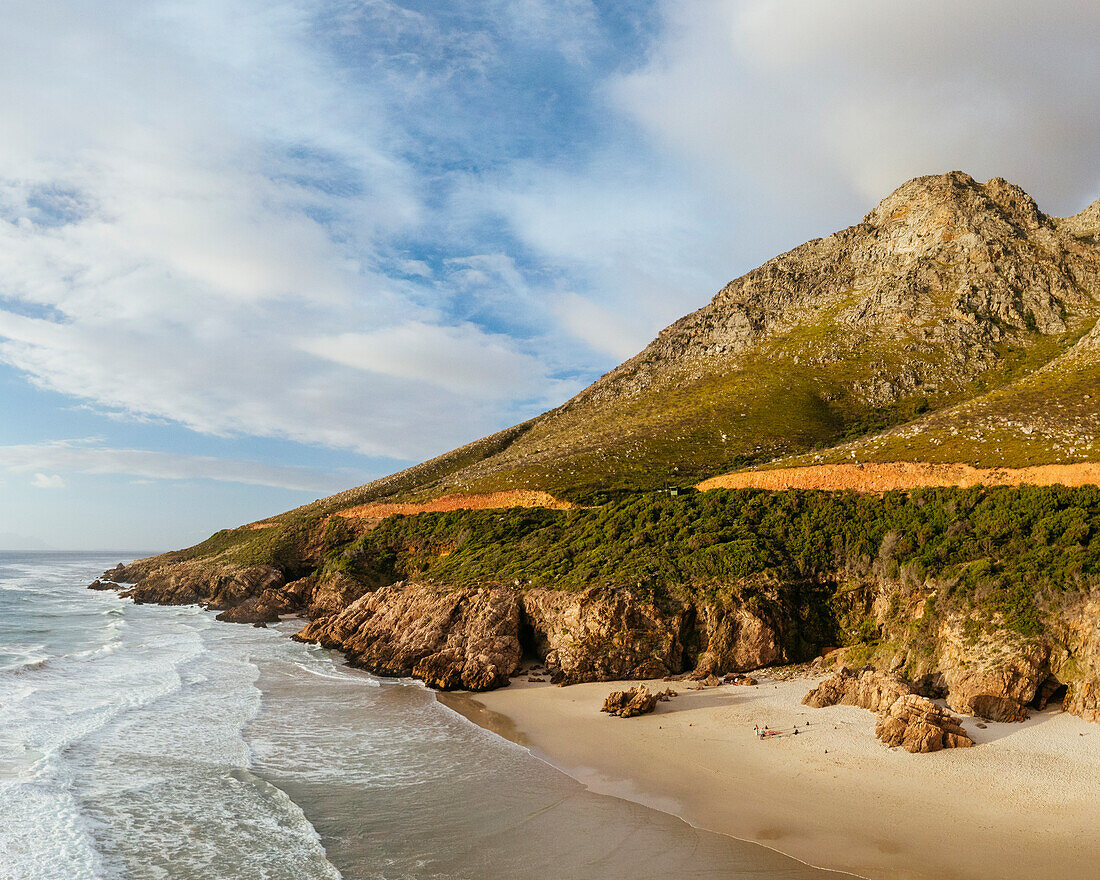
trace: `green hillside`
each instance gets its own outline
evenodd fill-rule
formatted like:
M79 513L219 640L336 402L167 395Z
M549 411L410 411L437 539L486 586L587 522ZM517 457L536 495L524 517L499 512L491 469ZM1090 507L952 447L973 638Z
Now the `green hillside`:
M530 488L586 503L620 493L693 483L713 475L750 466L856 460L924 460L988 464L1059 463L1100 458L1091 389L1096 388L1096 337L1090 334L1100 313L1100 201L1073 218L1058 220L1043 214L1024 191L998 178L981 184L961 172L911 180L885 199L861 223L783 254L723 288L708 305L665 329L651 345L556 410L431 461L311 506L317 512L380 499L425 499L448 493Z

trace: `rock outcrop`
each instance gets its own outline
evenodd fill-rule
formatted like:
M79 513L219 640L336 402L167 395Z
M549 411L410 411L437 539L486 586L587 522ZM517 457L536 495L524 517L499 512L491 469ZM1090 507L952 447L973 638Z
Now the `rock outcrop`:
M913 688L897 676L868 669L857 672L845 668L826 679L804 697L802 704L816 708L840 704L857 706L877 713L885 710L901 697L913 693Z
M126 585L120 595L140 603L151 603L171 605L198 604L217 610L233 608L250 600L255 600L267 591L279 590L285 583L285 577L279 569L270 565L245 566L212 564L203 560L160 565L150 568L139 563L128 567L120 566L104 575L114 583ZM272 593L271 602L276 601Z
M870 710L879 715L875 730L876 736L889 746L900 746L913 753L935 752L945 748L966 747L974 744L962 728L960 720L928 699L914 693L911 686L898 676L869 669L858 672L842 669L810 691L803 700L803 704L817 708L835 705L851 705Z
M706 647L696 661L697 670L709 673L744 672L783 662L787 659L778 622L743 605L720 604L714 601L703 604L700 610L700 629L707 634Z
M1049 674L1050 647L1044 644L1037 644L1020 637L1014 638L1004 633L983 636L976 641L966 636L961 627L947 626L942 628L939 643L939 663L942 667L948 705L955 711L1001 722L1024 721L1028 716L1028 705L1036 698L1039 688Z
M650 692L645 685L640 685L625 691L614 691L605 699L601 711L617 716L626 718L653 712L659 699L659 695Z
M576 593L535 588L523 594L522 605L535 652L544 657L556 683L660 678L683 669L684 655L679 636L684 607L664 611L649 602L640 601L630 591L591 589Z
M310 623L295 637L345 651L351 663L385 675L415 677L438 689L487 690L508 685L510 675L519 668L522 653L518 637L521 605L519 595L515 590L489 588L440 591L425 587L393 585L365 594L338 613Z
M262 588L260 592L231 607L217 615L217 619L225 622L258 624L277 621L282 615L294 613L308 607L314 584L313 578L305 578L278 586L273 585Z
M927 753L949 748L969 747L975 744L963 729L959 719L926 698L912 693L897 698L880 716L876 724L875 735L890 747L900 746L910 753Z

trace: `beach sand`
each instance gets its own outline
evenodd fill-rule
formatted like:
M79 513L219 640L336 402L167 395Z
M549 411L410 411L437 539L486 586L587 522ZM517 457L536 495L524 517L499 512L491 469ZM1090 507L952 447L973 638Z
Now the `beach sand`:
M820 677L787 680L761 679L757 687L725 686L695 692L672 682L679 695L649 715L624 720L598 711L606 694L635 682L582 684L564 688L516 680L506 689L474 695L440 694L442 701L475 722L521 744L597 792L621 797L675 814L695 826L763 844L811 864L880 880L997 880L1008 877L1069 880L1100 877L1100 727L1051 708L1023 723L978 725L979 719L963 719L977 747L916 756L881 744L874 736L875 714L847 705L812 710L800 701ZM758 740L752 725L788 730L797 724L801 733Z

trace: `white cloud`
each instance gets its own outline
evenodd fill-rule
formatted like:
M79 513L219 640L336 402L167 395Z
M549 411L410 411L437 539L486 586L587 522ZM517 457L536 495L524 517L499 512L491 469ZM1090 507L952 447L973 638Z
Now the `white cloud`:
M253 462L156 452L145 450L111 448L87 441L74 440L35 444L0 446L0 467L17 473L34 472L30 485L40 488L64 488L64 477L50 471L98 475L124 475L138 478L137 483L153 480L178 480L201 479L320 493L328 493L347 486L361 475L328 474L308 468L270 465Z
M303 340L299 347L317 356L343 365L400 379L426 383L459 394L483 398L509 399L545 396L552 384L539 360L517 351L509 336L487 334L469 323L451 328L415 322L376 332L343 334Z
M960 168L983 178L1001 175L1025 187L1049 210L1073 213L1095 197L1100 184L1095 145L1100 139L1100 117L1081 108L1093 104L1100 89L1100 69L1094 59L1100 40L1100 8L1090 0L1057 0L1042 4L998 0L907 2L900 0L834 0L828 4L794 0L709 0L695 4L664 3L666 30L645 66L612 84L613 98L662 144L690 163L705 184L742 199L755 191L821 217L830 217L830 204L867 206L912 176Z
M5 6L0 37L0 123L6 132L0 147L0 356L38 384L116 414L169 420L204 433L272 436L405 460L430 455L556 402L563 387L552 382L536 343L512 342L445 315L446 293L423 260L394 259L395 275L385 273L390 239L413 231L424 218L425 180L404 155L411 142L385 108L388 97L349 79L314 31L317 6L304 0L129 4L116 0L93 6L15 2ZM368 14L397 28L431 28L424 17L376 4ZM415 92L422 87L416 70L404 80L387 70L380 88ZM316 359L306 334L335 340L332 357ZM353 353L358 339L380 354L372 360ZM453 287L471 283L454 272Z

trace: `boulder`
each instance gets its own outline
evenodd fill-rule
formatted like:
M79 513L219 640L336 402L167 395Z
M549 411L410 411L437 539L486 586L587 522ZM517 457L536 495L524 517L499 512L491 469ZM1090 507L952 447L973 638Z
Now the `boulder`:
M915 694L899 696L880 716L875 729L876 736L889 746L900 746L910 753L925 753L938 751L947 748L971 747L974 743L961 726L960 719L926 698Z
M520 597L510 588L463 589L447 591L424 586L408 586L398 584L367 593L338 613L311 622L294 638L344 650L351 663L384 675L411 676L440 689L486 690L507 685L511 674L519 669L522 653L519 641Z
M913 688L898 676L867 669L857 672L845 668L826 679L806 695L802 704L817 708L839 704L856 706L878 712L885 710L900 697L913 693Z
M632 717L653 712L661 695L651 693L645 685L640 685L625 691L615 691L609 694L600 710L619 717Z

